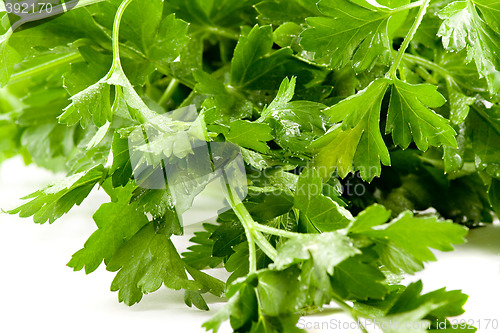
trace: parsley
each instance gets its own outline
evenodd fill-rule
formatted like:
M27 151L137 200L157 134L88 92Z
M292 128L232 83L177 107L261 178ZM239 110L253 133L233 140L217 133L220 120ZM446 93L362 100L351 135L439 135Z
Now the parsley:
M355 319L367 319L382 323L427 323L429 328L411 332L439 331L438 324L463 313L467 294L441 289L423 295L421 281L405 286L400 283L402 277L422 270L426 262L437 260L432 250L449 251L466 240L467 228L492 222L500 210L500 2L485 0L444 1L288 0L189 1L181 0L82 0L56 6L50 14L31 13L16 19L0 1L0 85L0 162L16 155L47 169L65 172L67 176L24 198L27 202L6 212L32 218L37 223L52 223L84 200L93 189L104 190L111 198L92 215L97 229L72 257L67 266L90 273L102 265L116 274L111 287L120 301L130 306L163 286L184 291L186 305L208 310L204 295L209 293L229 300L203 327L216 332L226 319L236 332L302 332L296 325L300 316L321 311L333 302ZM183 213L190 209L195 198L210 182L219 180L226 204L214 222L205 222L190 240L192 245L179 254L172 239L183 235ZM229 273L225 282L211 276L211 268L222 267ZM475 327L462 327L454 331L475 332Z

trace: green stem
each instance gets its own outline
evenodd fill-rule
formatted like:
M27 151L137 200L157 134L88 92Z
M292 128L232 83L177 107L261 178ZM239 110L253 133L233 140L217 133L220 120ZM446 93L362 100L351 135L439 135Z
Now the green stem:
M229 200L233 210L242 224L245 230L249 244L249 249L255 248L249 252L251 255L253 250L253 258L255 259L255 263L252 262L252 258L250 258L251 266L256 266L255 245L256 243L266 255L274 261L277 255L276 249L271 245L268 241L255 227L257 224L253 219L243 203L230 194ZM251 247L251 242L254 243ZM228 192L229 190L229 184L228 187Z
M468 175L473 173L477 171L476 166L475 168L475 163L471 162L464 162L464 163L461 169L453 174L454 178L458 178L461 175ZM437 160L425 157L425 156L418 155L418 158L422 161L431 165L436 168L443 170L445 169L445 165L442 159L438 160Z
M246 209L242 209L243 203L236 204L232 195L230 189L228 189L228 200L238 218L242 224L244 228L248 244L249 250L249 272L255 272L257 269L256 250L255 241L252 229L251 217L247 216L248 211L247 213Z
M189 78L185 78L187 77L181 78L174 73L172 69L159 63L155 63L156 68L158 72L166 76L174 78L187 87L193 89L196 84L196 81L187 79ZM145 54L127 44L122 44L120 52L128 58L131 58L132 60L143 61L148 59Z
M277 251L261 233L257 230L255 230L255 226L259 223L253 222L253 226L254 228L253 233L257 244L261 249L268 257L274 261L276 260L277 256Z
M242 202L238 198L234 196L227 175L223 172L223 176L226 186L226 198L244 228L248 243L249 249L249 258L250 264L249 271L254 273L257 269L256 249L255 245L257 244L262 251L270 258L274 261L277 256L277 251L261 233L257 229L258 223L254 221L252 217Z
M126 57L131 59L132 60L142 61L147 60L147 56L142 52L135 47L129 44L121 44L120 46L120 53Z
M426 10L431 0L424 0L420 7L419 11L415 20L410 30L407 34L400 48L399 49L395 59L386 76L387 78L391 79L395 78L395 74L398 68L406 50L409 45L422 21L423 18L426 12Z
M280 236L278 237L292 238L300 236L300 233L293 232L285 230L275 228L260 224L261 223L256 223L254 227L257 230L271 235Z
M426 69L421 67L417 67L415 71L415 73L424 79L424 81L425 81L437 86L439 84L438 80L436 80L435 76L430 74Z
M192 104L194 99L197 95L197 94L193 89L190 93L179 106L180 108L191 105Z
M403 60L407 61L413 64L416 64L426 68L453 82L456 85L462 86L464 88L470 91L483 92L484 90L469 86L462 80L457 80L454 78L454 74L447 69L443 67L436 63L421 57L407 53L405 53Z
M240 34L231 30L222 27L214 26L204 26L205 31L207 31L213 34L224 37L234 40L239 40Z
M391 10L392 13L397 13L403 11L408 10L413 8L422 6L423 2L422 0L420 1L413 2L403 6L401 6Z
M113 50L113 62L110 71L108 75L111 75L115 69L121 68L120 52L120 48L119 37L121 20L125 11L128 6L133 0L124 0L118 8L114 19L112 36Z
M452 74L446 69L431 61L424 58L407 53L405 54L404 55L404 60L412 63L420 65L429 69L439 74L444 77L452 77Z
M43 74L53 72L54 68L63 65L69 64L76 61L83 59L80 53L77 50L76 52L70 53L42 64L27 69L14 74L10 77L9 83L15 83L34 76Z
M8 41L12 34L12 28L8 30L4 33L4 34L0 36L0 44L1 44Z
M159 105L163 105L162 106L168 102L171 98L173 94L177 88L179 84L179 81L173 78L170 82L165 91L161 97L159 101Z
M360 330L364 333L369 333L366 329L361 323L358 316L354 313L352 307L348 305L345 301L335 295L332 295L332 298L335 303L341 307L341 309L350 314L351 316L356 322L359 326Z
M360 321L358 316L352 313L351 314L351 315L353 318L357 323L360 329L363 333L369 333L362 323Z
M249 250L249 272L255 272L257 269L257 265L256 252L255 241L253 233L253 220L249 213L246 209L243 204L238 198L234 196L227 176L225 172L223 172L224 183L226 184L226 198L236 215L244 227L245 233L247 239Z
M237 199L238 202L235 202L234 210L236 214L244 226L246 230L250 232L252 238L259 247L268 257L274 261L277 255L277 251L269 242L255 227L259 224L254 221L250 214L242 202Z

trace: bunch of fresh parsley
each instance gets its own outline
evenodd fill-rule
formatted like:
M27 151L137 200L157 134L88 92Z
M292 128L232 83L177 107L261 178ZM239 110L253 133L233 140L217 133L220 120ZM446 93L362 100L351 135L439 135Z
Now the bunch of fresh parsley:
M90 274L104 262L107 270L117 272L111 288L129 306L163 286L185 291L185 304L208 310L203 294L225 296L229 302L204 327L215 332L226 319L236 332L300 332L296 325L299 316L320 311L333 302L354 317L386 322L428 323L427 328L405 330L413 332L435 331L449 317L460 315L467 296L458 291L437 290L423 295L421 282L401 286L401 276L422 270L425 262L436 260L431 249L449 251L464 240L468 228L492 221L500 205L500 2L494 0L378 0L83 0L57 4L50 12L35 12L15 18L8 0L0 2L0 162L15 155L50 170L67 172L67 177L28 196L25 204L8 212L49 224L82 203L96 185L111 197L93 216L97 229L67 265ZM199 141L211 150L209 163L214 171L228 155L213 153L217 143L233 144L244 163L244 181L235 184L232 173L225 169L227 211L194 235L189 251L179 254L171 239L183 233L181 217L210 179L200 166ZM173 172L185 190L180 192L178 183L150 184L147 177ZM195 109L196 121L172 116L171 110ZM224 283L210 275L210 268L223 267L231 274ZM473 327L450 329L446 331L475 332ZM130 143L138 138L143 141L132 148Z

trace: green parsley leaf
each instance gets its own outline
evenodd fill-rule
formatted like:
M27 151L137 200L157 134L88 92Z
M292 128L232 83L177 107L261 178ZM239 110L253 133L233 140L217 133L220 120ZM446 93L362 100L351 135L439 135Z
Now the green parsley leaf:
M130 189L126 191L120 191L118 195L117 202L106 203L101 206L94 215L93 218L98 228L89 238L86 242L84 248L75 253L68 265L75 270L80 270L85 267L85 272L88 274L94 271L104 261L106 265L121 245L126 242L140 230L140 229L149 222L144 213L137 209L137 203L129 206L129 203L132 192Z
M202 286L198 283L188 279L185 265L176 250L168 235L156 232L153 223L148 223L129 240L121 246L111 258L107 266L108 271L119 271L112 283L111 288L112 291L119 291L119 300L128 305L132 305L140 301L145 294L157 291L164 283L168 288L177 289L199 290Z
M265 24L273 24L280 25L287 22L304 23L305 19L310 16L317 16L321 14L316 5L316 0L278 0L276 1L263 1L258 3L255 7L259 14L258 19Z
M81 0L54 7L50 16L29 13L27 22L9 30L11 16L0 0L0 61L0 162L19 153L24 161L68 176L25 198L29 201L9 212L33 217L36 223L52 222L83 201L97 184L112 200L101 205L92 218L98 227L67 265L91 273L103 263L116 274L111 286L122 302L131 305L162 286L183 291L185 305L208 311L210 303L204 297L206 292L229 301L204 327L216 332L225 320L238 333L304 332L297 326L300 316L320 312L333 303L354 319L369 319L376 323L427 324L414 332L442 331L440 323L452 326L448 318L462 314L467 296L459 291L436 290L423 295L421 282L399 286L405 275L421 271L425 263L436 259L434 250L447 251L464 242L467 228L493 222L499 211L500 145L499 81L500 30L497 0L475 0L444 2L397 0L221 0L197 1ZM209 182L217 179L223 182L224 207L213 220L184 229L183 220L199 194L210 194ZM181 257L172 238L194 230L190 245ZM223 282L209 274L213 268L228 272ZM469 326L445 331L474 332L476 328ZM226 164L241 156L238 168ZM228 171L223 179L217 178L220 170ZM384 333L400 330L384 326Z
M275 98L268 106L264 108L258 121L265 121L270 124L274 131L273 133L277 143L282 147L296 153L304 152L311 141L324 134L325 118L321 111L326 107L322 104L308 101L291 101L294 95L296 84L296 78L292 77L289 81L286 77L282 82Z
M26 217L33 216L34 222L42 224L46 222L52 223L70 210L75 205L80 205L94 187L103 177L103 167L99 165L85 172L79 173L63 179L50 185L43 189L35 192L22 199L31 201L9 211L10 214L19 214L20 217Z
M350 213L331 198L322 194L323 186L321 179L317 171L314 168L304 169L300 176L295 190L294 205L303 215L300 217L306 219L320 231L325 232L337 230L346 227L352 218Z
M359 250L352 246L350 239L335 232L329 232L315 235L301 235L287 241L279 251L273 265L277 269L282 270L296 263L311 259L314 260L316 266L320 269L327 272L332 276L334 267L344 260L359 253Z
M323 137L316 140L310 147L316 154L313 162L320 172L322 179L329 179L336 169L342 178L346 177L348 173L354 170L359 170L363 179L370 180L381 173L381 162L385 165L390 165L390 157L379 128L381 102L389 83L388 79L377 79L365 89L324 111L332 122L342 121L342 124L332 126Z
M498 154L500 134L500 106L489 104L490 103L482 98L473 105L473 111L469 117L469 138L472 143L472 147L474 152L476 168L486 171L489 175L496 178L500 178L500 155Z
M231 123L229 129L225 134L227 140L240 146L254 150L263 153L267 152L269 148L265 142L272 140L271 129L267 124L259 123L255 123L243 120L237 120L232 122Z
M231 65L230 85L235 88L245 89L249 85L288 60L292 52L290 49L285 48L272 52L273 38L271 26L260 27L256 26L249 32L248 36L241 36L235 49Z
M370 230L361 231L360 233L367 236L376 238L376 242L380 242L377 250L380 254L382 263L391 270L396 271L401 268L410 273L414 273L417 263L422 269L424 262L437 260L430 250L432 248L442 251L449 251L453 250L452 244L459 244L464 242L464 238L467 232L465 228L448 221L438 221L435 217L425 218L414 217L411 212L405 212L389 223L378 227L374 227Z
M451 3L438 13L439 17L444 20L437 34L442 37L444 49L458 51L467 48L467 58L469 61L474 60L480 75L485 77L488 83L488 89L493 96L498 93L500 89L500 44L498 41L500 37L500 29L498 25L498 15L499 5L493 1L456 1Z
M226 122L231 120L249 117L252 113L252 104L232 89L226 87L220 82L213 79L210 75L200 70L194 72L194 77L198 83L195 87L195 90L199 93L207 96L211 99L205 101L204 106L208 109L213 108L217 110L217 114L214 118L219 121Z
M456 147L457 145L455 137L456 134L452 127L448 125L448 121L438 114L428 108L433 107L439 107L445 103L444 97L438 93L436 87L428 84L418 85L412 85L396 79L394 79L389 108L386 129L386 133L392 133L394 143L406 149L411 142L412 136L419 150L426 151L430 145L435 146L442 145Z
M332 279L332 286L335 292L343 298L348 299L366 300L367 298L382 299L387 293L387 287L381 283L385 280L385 276L379 269L375 263L367 263L363 262L364 258L358 255L344 261L335 267Z
M301 34L301 44L304 49L315 53L314 58L321 58L328 55L328 64L336 69L346 66L352 59L352 67L359 72L372 68L376 62L387 64L391 56L391 44L389 34L390 22L396 12L383 5L373 5L367 1L331 0L323 0L318 3L318 10L327 17L308 17L306 21L310 27ZM395 6L406 4L405 0L390 4Z
M20 59L20 56L15 49L8 45L7 41L2 41L0 38L0 57L2 64L0 71L0 86L4 85L9 81L10 77L13 72L13 68L15 64L19 63Z

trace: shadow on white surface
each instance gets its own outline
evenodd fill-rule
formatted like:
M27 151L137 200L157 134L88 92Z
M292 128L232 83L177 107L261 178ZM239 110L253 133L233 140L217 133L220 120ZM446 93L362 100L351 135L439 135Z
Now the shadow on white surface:
M470 230L467 237L468 243L464 246L466 246L468 250L475 250L487 253L496 255L500 254L500 223L496 223L493 225L487 225L487 226Z

